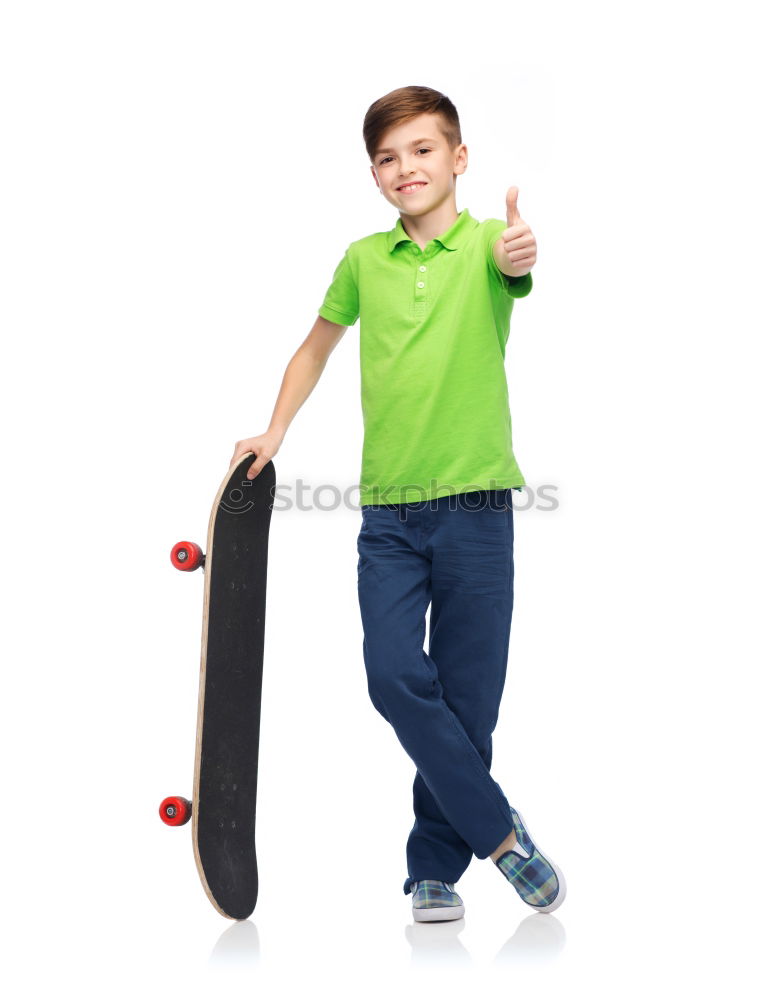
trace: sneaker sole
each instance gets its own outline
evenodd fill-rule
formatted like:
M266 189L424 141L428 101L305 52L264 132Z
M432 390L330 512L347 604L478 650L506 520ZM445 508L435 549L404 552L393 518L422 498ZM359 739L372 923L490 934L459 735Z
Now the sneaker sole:
M461 918L464 914L464 905L441 907L412 908L412 913L415 920L420 922L439 921L447 921Z
M553 870L557 878L559 885L558 893L554 900L548 905L541 907L525 903L532 909L541 913L549 913L555 910L561 905L565 898L567 889L565 880L562 871L548 854L540 847L535 839L530 832L524 818L516 807L513 807L519 818L520 822L538 853L542 855Z

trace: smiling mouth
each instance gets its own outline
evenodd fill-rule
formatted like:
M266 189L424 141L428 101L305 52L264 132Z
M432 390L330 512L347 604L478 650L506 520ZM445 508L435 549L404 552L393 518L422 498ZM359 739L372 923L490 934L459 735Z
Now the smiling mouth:
M417 190L421 189L422 187L426 186L426 182L414 182L413 184L401 186L397 190L402 193L412 193Z

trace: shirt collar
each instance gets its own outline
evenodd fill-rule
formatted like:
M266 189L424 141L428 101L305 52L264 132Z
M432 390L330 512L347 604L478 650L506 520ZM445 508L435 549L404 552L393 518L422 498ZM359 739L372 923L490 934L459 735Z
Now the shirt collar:
M459 214L456 220L446 232L434 238L448 249L455 250L462 246L466 236L477 223L475 219L471 216L467 208L463 208ZM387 249L390 254L400 242L412 242L402 226L401 218L399 217L394 227L388 234Z

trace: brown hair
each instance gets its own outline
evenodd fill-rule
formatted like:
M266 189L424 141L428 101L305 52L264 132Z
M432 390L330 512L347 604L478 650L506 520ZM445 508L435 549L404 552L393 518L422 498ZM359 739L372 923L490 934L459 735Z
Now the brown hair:
M422 114L433 113L439 115L439 126L452 151L462 142L458 113L454 105L448 97L432 88L420 86L406 86L392 91L372 103L364 117L363 136L369 158L372 162L383 135L390 129Z

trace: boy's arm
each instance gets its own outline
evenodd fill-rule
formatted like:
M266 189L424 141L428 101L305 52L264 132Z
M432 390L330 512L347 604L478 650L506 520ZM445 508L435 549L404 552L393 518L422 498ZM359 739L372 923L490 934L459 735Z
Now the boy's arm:
M318 381L330 355L347 328L318 316L309 334L297 350L287 365L268 429L263 435L237 441L230 466L242 455L252 451L258 457L246 474L252 480L278 451L291 421L311 393Z
M281 442L292 420L312 391L318 381L330 355L346 330L346 326L338 325L318 315L310 332L288 363L268 429L279 437Z

